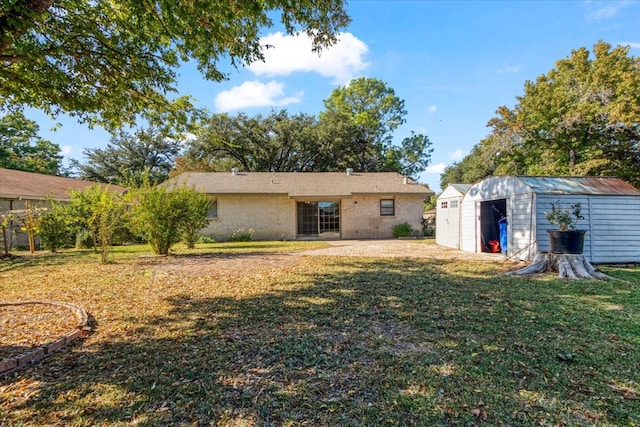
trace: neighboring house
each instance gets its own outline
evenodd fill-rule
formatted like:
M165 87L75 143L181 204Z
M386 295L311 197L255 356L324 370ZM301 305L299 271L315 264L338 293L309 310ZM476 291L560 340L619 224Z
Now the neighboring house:
M460 248L460 204L463 197L472 185L456 183L447 186L443 192L439 195L436 206L436 243L441 245L458 249Z
M545 213L551 211L551 203L566 207L577 203L581 203L583 219L578 224L578 229L586 230L584 253L586 259L593 263L615 263L640 262L640 191L620 179L605 177L540 177L518 176L493 176L472 185L462 199L460 213L460 249L469 252L488 252L487 241L500 239L498 221L503 217L507 218L506 255L525 260L531 259L537 251L549 251L547 230L558 228L546 220Z
M226 173L187 172L169 180L162 185L180 185L185 184L210 195L212 204L209 215L209 225L200 233L220 241L228 240L238 230L254 229L254 239L266 240L318 238L325 239L392 238L392 227L397 224L408 222L416 232L420 234L424 197L434 194L429 188L395 172L384 173L326 172L319 173L299 172L234 172Z
M65 202L70 200L70 194L72 190L82 191L88 187L98 183L64 177L54 176L22 171L0 168L0 215L13 211L23 211L28 207L46 207L48 199ZM13 246L26 246L27 239L25 233L19 233L14 223L11 235ZM126 190L121 187L112 185L108 187L122 193Z

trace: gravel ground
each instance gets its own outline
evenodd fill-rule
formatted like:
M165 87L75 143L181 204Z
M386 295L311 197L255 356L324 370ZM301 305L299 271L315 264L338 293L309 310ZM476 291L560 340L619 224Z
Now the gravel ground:
M348 240L328 241L331 247L300 252L299 254L306 255L335 256L387 257L427 258L457 260L470 260L494 262L504 260L504 256L500 254L478 253L469 253L419 240L386 239L384 240Z

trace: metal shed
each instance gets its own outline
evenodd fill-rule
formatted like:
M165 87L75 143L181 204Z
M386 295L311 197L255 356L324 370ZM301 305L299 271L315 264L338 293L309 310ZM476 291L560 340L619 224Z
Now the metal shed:
M551 210L552 203L564 208L580 202L584 219L579 222L577 229L586 230L584 253L586 259L593 263L615 263L640 262L640 191L618 178L602 177L542 177L520 176L493 176L472 185L462 199L460 206L460 249L469 252L489 252L487 241L499 239L499 228L496 221L505 216L508 222L506 229L506 255L529 261L537 251L549 251L547 230L557 228L546 220L545 213Z
M436 206L436 243L445 246L460 249L460 204L464 195L465 195L471 186L471 184L454 183L447 186L443 192L439 195Z

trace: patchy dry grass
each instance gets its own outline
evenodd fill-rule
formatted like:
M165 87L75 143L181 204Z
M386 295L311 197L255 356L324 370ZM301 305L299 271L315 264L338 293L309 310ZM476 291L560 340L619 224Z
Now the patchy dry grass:
M15 425L250 425L640 425L640 267L609 268L606 273L627 280L619 282L560 281L547 277L535 279L496 276L502 267L485 262L326 257L302 257L298 263L280 268L255 269L250 261L235 274L214 275L208 269L192 269L189 275L167 267L183 256L216 266L211 247L196 255L169 256L148 262L138 248L122 248L111 265L101 265L93 254L75 253L0 261L0 289L4 300L49 299L79 304L91 314L95 331L89 338L28 369L11 374L0 381L0 421ZM236 247L247 256L281 250L279 242L273 247Z

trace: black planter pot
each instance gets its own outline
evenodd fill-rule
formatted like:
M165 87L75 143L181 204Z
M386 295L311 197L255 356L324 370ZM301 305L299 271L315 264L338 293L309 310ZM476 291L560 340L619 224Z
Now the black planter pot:
M582 254L584 245L585 230L572 230L566 231L552 230L548 230L548 233L550 245L550 253L569 254Z

